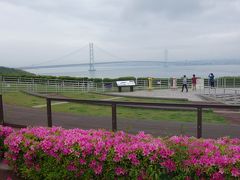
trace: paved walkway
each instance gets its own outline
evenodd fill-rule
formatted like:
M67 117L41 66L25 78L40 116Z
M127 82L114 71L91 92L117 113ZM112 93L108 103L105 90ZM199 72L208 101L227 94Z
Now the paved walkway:
M189 91L187 92L181 92L181 90L179 89L172 90L166 89L162 89L160 90L146 90L130 92L118 92L110 93L108 94L117 95L126 96L143 97L161 98L174 99L186 99L190 101L203 101L203 100L198 94L202 93L199 91L193 91L189 89Z
M240 88L205 88L201 90L202 94L240 94Z
M219 88L215 89L207 89L203 91L202 95L209 99L212 99L221 103L227 104L230 105L240 105L240 89L238 88Z
M51 103L52 106L64 104L70 103L68 102L57 102L55 103ZM47 105L46 104L42 104L42 105L31 106L34 108L40 108L47 107Z

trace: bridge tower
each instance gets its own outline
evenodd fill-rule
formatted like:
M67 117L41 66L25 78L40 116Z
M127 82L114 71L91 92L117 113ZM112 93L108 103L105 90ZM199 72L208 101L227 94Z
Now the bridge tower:
M165 49L164 52L164 62L165 60L164 66L167 67L168 65L168 49Z
M90 59L89 66L89 71L96 71L94 67L94 54L93 43L89 43L89 61Z

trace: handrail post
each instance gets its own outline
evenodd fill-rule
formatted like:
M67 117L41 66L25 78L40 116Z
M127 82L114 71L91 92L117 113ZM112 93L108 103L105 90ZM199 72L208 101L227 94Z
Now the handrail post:
M48 127L52 127L52 116L51 103L51 99L50 98L46 98L47 108L47 121Z
M117 120L116 107L116 103L112 103L112 130L113 132L117 131Z
M0 123L3 124L4 124L4 117L3 104L2 96L0 93Z
M202 108L198 107L197 110L197 138L201 138L202 136Z

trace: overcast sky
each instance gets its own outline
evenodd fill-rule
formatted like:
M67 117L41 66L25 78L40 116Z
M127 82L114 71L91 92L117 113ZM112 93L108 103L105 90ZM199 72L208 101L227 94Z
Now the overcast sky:
M164 49L168 50L168 61L185 60L220 59L240 59L240 0L0 0L0 66L7 66L16 67L37 64L60 57L82 47L82 51L72 57L67 57L51 63L56 64L77 63L83 63L88 61L88 49L87 44L92 41L95 46L95 61L134 60L164 60Z

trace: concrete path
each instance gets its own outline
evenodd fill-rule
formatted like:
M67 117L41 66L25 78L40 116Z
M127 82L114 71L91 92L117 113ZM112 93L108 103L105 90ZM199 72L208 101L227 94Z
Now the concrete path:
M42 105L31 106L34 108L42 108L48 106L46 104L42 104ZM70 102L57 102L55 103L51 103L52 106L57 105L59 105L68 103Z
M107 101L119 99L124 98L122 97L115 97L111 98L101 99L99 100L106 100Z
M240 94L240 88L205 88L201 90L201 93L204 94Z
M217 102L223 103L229 105L240 105L240 88L204 88L201 92L201 96L202 96L206 99L213 100Z
M168 89L163 89L159 90L148 90L129 92L123 92L117 93L119 92L110 93L108 94L115 95L128 96L141 97L145 97L160 98L177 99L186 99L190 101L203 101L203 99L197 94L200 94L200 91L193 91L189 89L189 91L187 92L181 92L181 90L179 89L174 90Z

